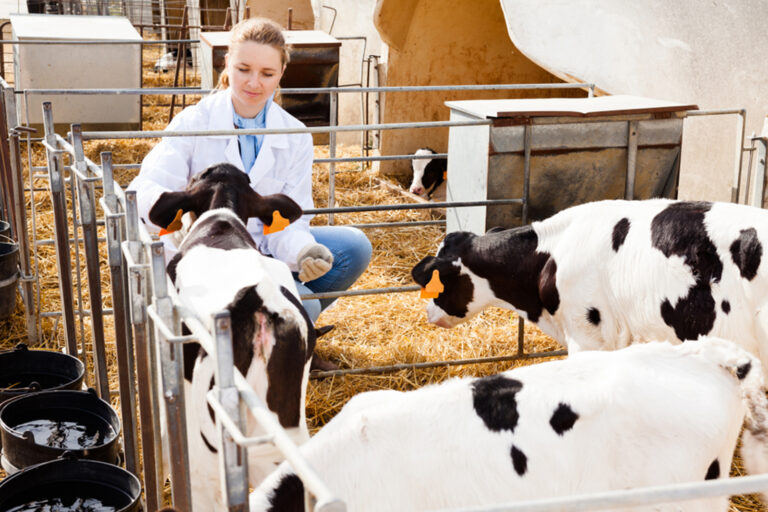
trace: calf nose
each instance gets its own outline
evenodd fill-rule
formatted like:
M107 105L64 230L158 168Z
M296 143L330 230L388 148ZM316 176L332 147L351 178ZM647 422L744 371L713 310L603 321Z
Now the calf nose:
M422 195L424 191L424 189L420 187L412 187L410 190L411 193L418 195Z

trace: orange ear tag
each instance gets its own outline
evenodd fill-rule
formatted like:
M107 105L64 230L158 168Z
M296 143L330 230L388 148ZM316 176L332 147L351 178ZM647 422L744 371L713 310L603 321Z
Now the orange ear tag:
M444 291L444 287L439 278L439 272L436 268L433 272L431 280L427 283L426 287L423 287L420 294L421 298L430 299L437 298L440 293Z
M181 219L183 215L183 211L179 208L174 219L167 227L160 230L158 235L161 236L180 230L182 227L182 223Z
M290 223L290 221L282 216L278 210L273 210L273 222L269 225L264 225L263 233L266 235L274 233L281 231L287 227Z
M443 179L447 181L447 171L448 170L444 171L443 178Z

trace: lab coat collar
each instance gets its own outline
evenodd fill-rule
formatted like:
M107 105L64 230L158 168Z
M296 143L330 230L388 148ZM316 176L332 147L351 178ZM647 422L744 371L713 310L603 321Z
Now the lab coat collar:
M237 136L228 136L228 141L225 152L226 161L249 173L251 183L257 183L271 168L275 161L274 150L290 148L287 134L269 134L264 137L260 151L252 168L248 171L244 170L239 150ZM211 114L209 118L209 130L228 130L233 128L234 110L231 98L231 91L229 88L215 95L211 105ZM266 128L282 128L287 127L284 118L282 108L274 102L267 111Z

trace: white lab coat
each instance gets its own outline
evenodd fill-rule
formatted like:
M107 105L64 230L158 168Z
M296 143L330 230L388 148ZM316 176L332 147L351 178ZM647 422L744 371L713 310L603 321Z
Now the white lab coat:
M140 173L127 188L136 191L139 216L151 232L157 232L160 228L149 221L148 212L163 191L182 191L192 176L210 166L225 161L244 171L236 136L208 136L204 137L166 137L153 148L143 161ZM252 188L262 195L281 193L288 195L304 209L313 208L312 193L312 176L313 144L311 134L268 134L264 136L261 148L253 167L248 172ZM310 216L305 216L278 233L263 235L263 223L257 218L250 218L247 228L260 250L288 264L292 271L297 271L296 258L301 248L316 241L309 231ZM186 108L175 117L166 129L178 131L191 130L228 130L234 128L230 88L203 98L198 104ZM267 111L266 128L289 128L304 127L304 124L289 114L276 103L272 103ZM178 251L170 240L164 240L167 257Z

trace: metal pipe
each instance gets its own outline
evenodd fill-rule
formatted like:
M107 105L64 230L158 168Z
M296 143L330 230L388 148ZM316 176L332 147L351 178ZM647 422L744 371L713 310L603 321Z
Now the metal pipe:
M409 292L414 291L418 291L422 288L419 286L414 285L410 286L368 289L362 290L350 290L304 294L299 297L303 300L320 299L326 299L351 296L373 295L377 294Z
M331 209L335 204L335 163L330 161L329 168L329 192L328 205ZM337 110L338 96L336 92L330 94L330 119L329 123L331 127L337 126ZM336 155L336 133L332 131L329 134L329 155L331 159L334 159ZM334 223L333 213L328 214L328 225L333 225Z
M183 357L181 345L166 343L164 333L168 331L167 326L176 323L172 301L167 292L167 280L163 242L156 242L151 245L152 286L154 295L153 304L159 321L153 321L155 338L160 356L162 371L162 397L165 403L168 447L170 463L173 506L180 510L192 510L189 455L187 436L184 389L183 384ZM159 323L164 326L165 330L158 329Z
M445 85L423 86L390 86L368 87L327 87L305 88L281 88L281 93L288 94L356 93L373 92L381 93L385 92L466 91L502 90L575 89L579 89L590 86L592 84L581 83L577 84L505 84L483 85ZM146 94L150 91L173 90L169 88L104 88L82 89L24 89L30 94ZM83 44L95 43L100 44L106 43L110 41L84 41ZM197 89L202 94L211 93L211 89ZM185 40L174 40L167 43L190 42L198 42ZM139 41L129 41L135 45ZM730 111L720 113L739 113ZM39 43L39 41L29 41L33 43ZM173 92L166 92L162 94L170 94ZM71 44L67 40L64 44ZM701 111L687 111L691 112L703 112ZM719 113L719 111L709 111Z
M587 511L613 509L620 507L630 507L644 504L667 503L671 501L689 500L728 495L735 495L759 492L768 489L768 474L732 478L673 484L631 489L625 489L593 493L588 495L568 496L523 501L509 504L451 509L451 512L524 512Z
M465 126L477 126L490 125L492 120L478 120L476 121L441 121L429 122L395 123L376 125L325 126L317 127L270 129L242 129L220 130L200 130L178 131L165 130L149 131L117 131L83 132L84 140L120 139L127 138L151 138L174 137L207 136L230 136L276 134L291 134L359 131L366 129L386 130L395 129L430 128L435 128Z
M109 396L109 381L106 356L102 307L101 278L95 208L95 197L92 183L88 183L79 178L87 173L80 125L75 123L71 127L72 145L75 149L74 158L74 175L82 227L88 284L92 315L91 334L96 387L101 398L107 400Z
M215 374L216 386L214 390L218 395L218 399L225 411L225 415L231 418L240 431L245 423L244 412L241 407L239 394L235 382L235 371L229 311L224 311L213 315L212 323L214 328L216 367ZM220 450L219 462L222 474L224 478L222 482L225 500L225 504L230 512L248 512L248 463L247 448L236 444L230 432L219 423L218 428L219 432Z
M48 167L52 206L54 217L54 231L57 239L56 248L59 289L62 303L64 330L68 354L79 358L75 328L74 308L72 302L72 289L71 263L68 242L68 228L66 216L66 200L64 196L64 188L61 173L61 155L48 154ZM42 107L46 142L52 146L55 145L55 139L51 102L44 102Z
M319 372L315 371L310 374L310 378L320 378L350 375L358 375L391 373L403 370L432 368L446 366L451 366L475 364L482 364L520 360L536 358L567 356L567 350L559 350L555 351L541 352L526 354L519 353L514 355L506 356L500 356L455 360L431 362L411 363L406 363L375 367L343 369Z
M302 212L306 215L314 214L339 213L346 213L372 211L388 211L412 209L416 210L421 209L431 209L451 207L465 207L495 205L521 204L524 200L517 198L511 199L499 199L479 201L449 202L421 203L394 204L386 205L371 205L355 207L346 207L324 208L307 209Z
M118 372L118 387L123 428L122 432L126 469L135 474L139 474L138 449L136 435L135 390L131 352L127 334L128 329L127 312L128 305L125 299L124 288L126 284L123 278L124 261L120 247L122 240L121 223L124 219L124 215L115 213L119 210L119 204L114 193L114 183L112 169L112 154L108 152L101 152L101 159L104 177L104 194L100 201L105 216L108 262L110 269L112 299L114 306L114 324L116 357Z
M638 121L629 121L627 124L627 162L625 188L625 200L634 200L634 195L636 176L636 167L638 144Z

